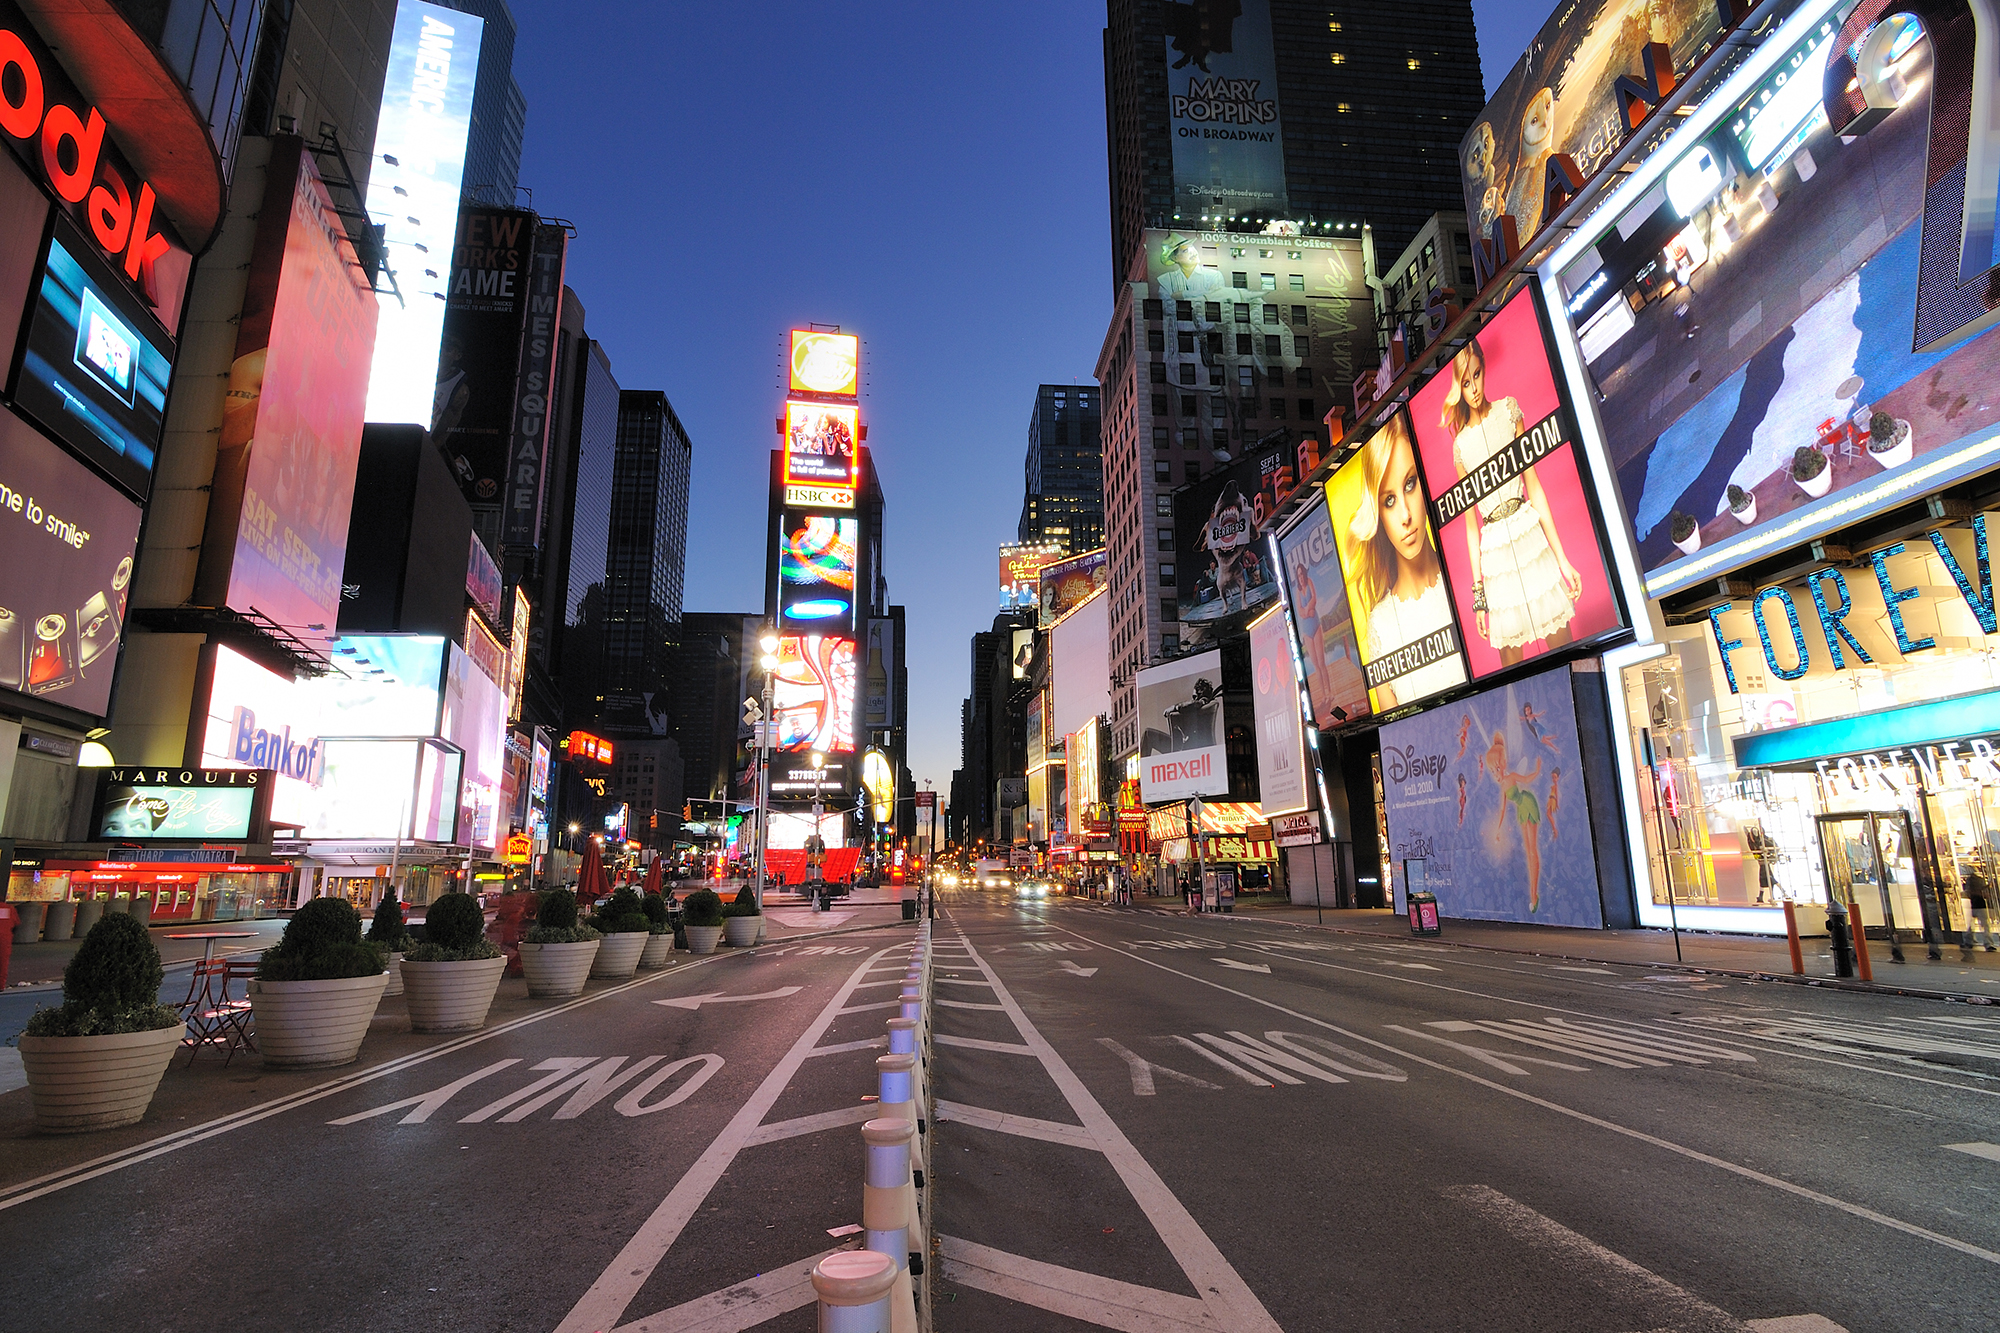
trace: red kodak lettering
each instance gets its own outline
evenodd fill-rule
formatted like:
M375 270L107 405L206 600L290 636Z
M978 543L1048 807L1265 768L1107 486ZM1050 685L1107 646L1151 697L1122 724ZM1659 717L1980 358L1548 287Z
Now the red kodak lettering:
M49 107L42 128L42 154L45 173L59 196L71 203L81 203L85 198L95 174L105 130L105 121L94 107L88 111L87 123L80 121L72 108L59 104ZM68 140L75 145L76 162L74 168L66 170L62 165L62 142Z
M124 268L128 277L140 283L150 299L157 305L154 274L154 263L168 252L170 244L165 237L151 230L155 195L151 185L142 183L137 209L132 224L130 246L126 254Z
M22 100L17 104L0 92L0 128L16 139L27 139L33 136L41 121L44 107L44 92L42 76L37 63L19 36L12 31L0 30L0 90L5 88L8 67L19 70L23 86Z
M129 188L116 171L106 171L89 195L88 217L93 234L101 247L110 254L117 255L125 248L132 218L132 203Z

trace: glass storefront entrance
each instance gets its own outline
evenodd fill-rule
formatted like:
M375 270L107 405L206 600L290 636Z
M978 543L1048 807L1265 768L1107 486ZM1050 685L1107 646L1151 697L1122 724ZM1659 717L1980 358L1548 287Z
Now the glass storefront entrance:
M1835 900L1847 905L1871 936L1888 940L1893 961L1904 962L1903 941L1913 935L1935 942L1933 905L1937 900L1934 869L1915 832L1909 811L1896 810L1827 814L1816 817L1817 834L1828 887Z

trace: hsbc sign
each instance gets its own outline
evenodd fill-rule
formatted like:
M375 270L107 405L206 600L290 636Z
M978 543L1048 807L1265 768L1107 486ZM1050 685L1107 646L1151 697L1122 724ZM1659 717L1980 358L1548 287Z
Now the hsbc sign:
M84 99L19 10L0 0L0 127L23 162L64 204L70 215L172 331L177 327L182 283L188 252L171 226L159 217L155 189L134 171L108 135L110 128L99 110ZM161 261L168 261L168 275L160 274Z

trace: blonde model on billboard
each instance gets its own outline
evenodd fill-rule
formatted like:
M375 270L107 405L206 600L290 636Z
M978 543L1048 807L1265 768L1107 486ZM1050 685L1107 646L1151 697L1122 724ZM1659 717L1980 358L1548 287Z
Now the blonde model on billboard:
M1349 529L1358 546L1354 583L1364 610L1369 661L1374 661L1453 623L1440 558L1428 519L1427 503L1405 417L1398 413L1363 446L1362 474L1365 491ZM1417 699L1464 682L1461 661L1456 654L1406 673L1375 689L1378 710Z
M1497 650L1503 666L1521 662L1527 645L1543 639L1551 649L1567 643L1583 580L1567 559L1535 468L1531 468L1480 500L1465 517L1475 630ZM1476 337L1453 358L1440 424L1454 435L1453 458L1460 477L1470 474L1527 431L1522 411L1516 398L1488 399L1485 383L1486 357Z

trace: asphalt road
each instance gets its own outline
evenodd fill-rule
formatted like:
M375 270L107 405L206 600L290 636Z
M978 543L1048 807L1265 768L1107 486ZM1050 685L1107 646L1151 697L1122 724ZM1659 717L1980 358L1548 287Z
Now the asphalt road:
M858 931L692 961L627 982L593 982L580 1001L529 1001L519 979L506 981L485 1030L456 1039L411 1035L399 999L385 999L358 1065L313 1073L267 1072L253 1055L173 1070L142 1125L74 1139L34 1134L25 1090L0 1096L0 1231L9 1258L0 1327L194 1333L198 1330L531 1330L690 1329L722 1312L728 1325L811 1330L809 1270L815 1258L853 1240L828 1233L860 1222L861 1132L912 932L900 927Z
M935 1204L943 1254L936 1309L939 1330L1461 1330L1898 1330L1994 1330L2000 1323L2000 1021L1990 1009L1487 953L1431 942L1381 942L1236 918L1197 918L964 892L948 898L937 936Z

